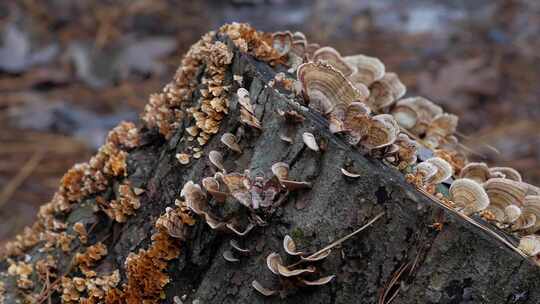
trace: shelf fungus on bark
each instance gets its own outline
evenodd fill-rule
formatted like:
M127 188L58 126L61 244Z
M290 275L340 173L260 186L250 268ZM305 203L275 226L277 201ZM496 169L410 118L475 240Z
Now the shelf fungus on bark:
M261 285L257 280L253 280L251 285L252 285L253 288L261 294L267 297L269 297L278 294L278 291L269 289Z
M224 133L221 138L221 142L230 149L238 153L242 153L242 150L239 144L238 143L236 136L230 133Z
M353 178L357 178L361 177L361 174L359 174L353 173L349 171L344 168L339 169L341 170L342 174L348 177Z
M527 187L522 183L507 179L499 178L492 178L484 183L484 188L490 200L490 204L487 210L493 214L495 222L504 222L507 217L505 210L509 205L515 205L519 207L523 207L524 200L527 193Z
M356 69L346 62L341 56L338 51L331 47L322 47L314 52L312 59L315 62L321 61L326 63L330 65L339 71L344 75L342 76L348 77L355 73Z
M375 112L379 113L384 112L396 103L395 102L406 94L406 89L405 85L401 82L397 74L393 73L386 73L383 78L374 82L369 86L370 94L369 98L366 100L366 104Z
M537 256L540 252L540 235L527 235L522 237L521 236L518 248L524 253L528 256L532 257Z
M317 152L320 150L319 145L318 145L314 135L313 134L308 132L304 132L302 135L302 137L303 141L308 148L313 151Z
M284 56L288 54L291 50L293 41L293 36L291 32L289 31L285 31L283 32L274 32L272 35L272 46L277 52L280 56Z
M179 210L167 207L164 214L159 217L155 224L155 226L166 231L171 237L176 238L182 240L186 240L188 233L188 228L183 219L181 215Z
M190 162L191 155L190 155L186 153L179 153L175 155L175 156L180 164L185 165L189 164Z
M232 249L236 252L242 255L247 255L251 252L249 249L243 248L240 246L236 240L232 239L229 243Z
M466 215L470 215L474 213L479 212L487 208L490 203L489 198L486 192L482 187L482 186L473 180L464 178L455 180L450 187L449 191L451 200L455 205L458 210Z
M288 179L289 169L289 165L283 162L279 162L274 164L273 164L271 168L273 174L280 180Z
M520 182L522 182L522 177L520 173L515 169L510 167L491 167L489 170L492 175L495 176L498 174L503 175L500 177Z
M471 179L481 184L485 182L493 176L488 166L484 163L474 162L470 162L461 170L460 174L460 178L466 178Z
M225 169L223 163L223 158L222 154L218 151L213 150L209 152L208 157L211 164L213 165L222 172L225 172Z
M392 145L395 142L400 131L399 127L394 119L391 115L387 114L380 114L372 117L369 123L369 128L366 134L364 134L360 140L360 144L365 147L371 150L378 149Z
M456 130L458 123L458 118L456 115L445 113L438 115L431 121L427 127L425 132L425 136L423 140L426 146L434 149L440 146L445 143L449 143L454 140L455 137L452 137Z
M430 184L435 184L433 185L439 184L449 179L453 174L453 168L450 163L443 159L438 157L434 157L426 160L425 162L429 163L437 168L436 173L426 181Z
M205 177L201 182L206 191L218 202L222 203L226 201L228 194L221 189L219 181L214 177Z
M399 124L402 127L410 131L416 135L420 135L426 132L428 127L436 116L443 114L443 109L424 97L410 97L398 101L392 109L391 113Z
M237 93L238 101L240 105L240 121L245 124L249 126L260 130L262 127L259 121L254 114L254 109L249 96L249 92L244 88L238 88Z
M383 63L377 58L364 55L360 54L356 54L358 55L346 56L342 58L349 66L354 68L354 72L348 77L353 83L360 82L366 86L370 86L374 82L380 80L385 74L385 67Z
M297 251L296 244L292 238L288 235L285 235L284 239L283 240L283 247L286 253L290 255L295 256L301 255L304 253L300 251Z
M319 62L309 62L301 65L297 71L297 77L302 86L302 91L308 102L309 106L324 115L328 114L333 111L334 107L340 104L347 105L355 101L363 101L367 99L370 94L366 87L365 90L360 90L356 87L338 70L327 64Z
M512 226L512 230L518 231L522 231L530 233L535 233L540 231L540 196L536 195L529 195L524 198L523 205L520 217L514 222Z

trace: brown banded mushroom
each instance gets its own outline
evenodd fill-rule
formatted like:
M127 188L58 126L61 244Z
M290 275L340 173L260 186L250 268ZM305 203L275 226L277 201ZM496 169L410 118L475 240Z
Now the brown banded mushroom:
M522 212L521 208L515 205L508 205L504 210L505 217L503 221L505 224L513 223L521 216Z
M242 150L239 144L238 144L236 136L230 133L224 133L221 138L221 142L230 149L238 153L242 153Z
M308 132L304 132L302 135L302 138L307 147L311 150L314 151L318 152L320 150L316 140L313 134Z
M484 163L474 162L470 162L461 170L460 174L460 178L468 178L473 180L481 184L485 182L491 178L491 172L488 166Z
M457 126L458 122L458 118L456 115L444 113L437 116L433 119L429 125L426 130L426 135L423 141L424 141L425 145L433 149L437 148L447 140L451 136L455 133Z
M217 151L213 150L211 151L210 151L208 155L210 163L211 163L218 169L223 172L225 172L225 169L223 165L223 157L221 153Z
M187 228L182 219L179 213L175 210L167 206L165 214L161 215L156 222L156 227L160 227L166 230L167 234L172 237L177 238L181 240L185 240L188 232Z
M266 261L268 269L273 273L279 276L278 265L284 264L279 254L274 252L271 252L267 257Z
M273 174L280 180L287 180L288 178L289 169L289 165L283 162L280 162L273 164L271 168Z
M534 195L529 195L531 196L526 196L523 202L522 212L520 216L514 223L512 227L513 230L522 230L531 233L535 233L540 230L540 196Z
M519 246L518 247L522 252L528 256L535 256L539 254L540 254L540 236L538 235L528 235L520 238Z
M277 268L279 275L286 277L290 277L297 276L308 273L313 273L315 272L315 268L310 266L304 269L290 269L287 267L281 264L277 264Z
M343 75L347 77L351 75L356 72L355 68L347 63L341 56L338 51L331 47L323 47L316 50L313 54L313 61L318 62L316 61L321 61L325 62L329 64L336 69L340 71Z
M413 140L407 135L403 133L400 133L397 138L395 143L399 148L397 155L399 159L403 164L402 167L415 164L418 159L418 146L417 142Z
M327 250L315 255L310 255L306 257L302 256L301 255L301 260L309 262L314 262L322 260L329 256L329 255L331 252L330 248L329 250Z
M399 124L401 126L406 129L411 131L413 134L418 135L424 134L435 117L443 114L442 108L424 97L410 97L398 101L392 110L391 113Z
M522 183L507 179L499 178L493 178L484 183L484 188L490 200L490 206L486 209L494 215L496 221L503 222L507 216L506 217L505 208L511 205L523 206L523 202L527 193L527 187Z
M286 253L290 255L295 256L301 255L304 253L300 251L297 251L296 245L294 241L289 235L285 235L284 239L283 240L283 247Z
M340 104L348 105L353 102L366 100L369 95L367 88L362 92L356 87L340 72L331 66L320 62L310 62L300 65L297 71L297 79L301 82L304 95L308 99L309 107L325 115L333 111L334 107Z
M510 167L493 167L489 169L489 170L492 175L501 174L502 174L502 178L513 180L518 182L522 182L522 178L520 173L516 170Z
M253 288L261 294L268 297L271 296L275 295L279 292L277 291L266 288L260 284L257 280L253 280L251 285L252 285Z
M453 169L452 165L445 160L439 157L433 157L431 158L426 160L425 162L427 162L437 167L437 171L435 175L428 180L428 183L433 184L439 184L449 179L453 174Z
M233 172L225 175L221 175L221 178L228 189L230 194L242 204L247 207L251 207L252 201L250 193L249 194L250 183L249 179L244 175L239 173Z
M481 185L474 181L470 179L462 178L464 179L458 179L453 182L449 190L451 199L457 208L466 215L470 215L477 212L481 211L487 208L490 203L489 198L486 192Z
M331 275L331 276L322 277L316 280L312 281L303 279L301 280L302 284L306 285L307 286L320 286L325 285L332 281L335 277L335 275Z
M420 163L416 166L416 173L420 175L424 184L425 184L429 183L430 179L431 181L437 173L438 169L435 165L430 162L425 161Z
M284 32L274 32L272 35L272 46L277 52L280 56L284 56L284 55L288 54L292 47L293 39L293 35L290 31L286 31Z
M184 153L179 153L175 155L180 164L185 165L189 164L191 155Z
M232 232L238 236L245 236L256 226L250 222L243 232L237 229L236 228L233 224L229 223L228 222L225 226Z
M202 180L202 184L205 189L217 202L221 202L221 203L225 202L228 195L227 193L220 191L220 185L217 179L213 177L206 177Z
M330 117L337 119L343 128L339 131L345 131L349 136L348 140L350 144L355 145L368 133L373 119L370 116L371 110L364 103L358 102L354 102L346 107L337 107ZM332 120L330 125L332 128Z
M399 99L404 96L406 92L406 88L395 73L386 73L382 79L378 80L371 84L369 88L370 92L370 95L366 102L367 105L375 112L379 113L390 107Z
M239 88L237 91L237 95L239 104L246 110L250 113L253 114L254 112L253 106L250 99L249 91L248 91L244 88Z
M348 78L353 82L359 82L369 87L373 82L380 80L384 76L385 72L385 67L383 63L377 58L364 55L360 54L356 54L358 55L346 56L342 58L349 66L354 68L356 70Z
M372 117L369 126L368 132L363 137L360 142L363 146L369 149L377 149L392 145L396 140L399 133L400 132L399 127L394 119L391 115L387 114L380 114Z

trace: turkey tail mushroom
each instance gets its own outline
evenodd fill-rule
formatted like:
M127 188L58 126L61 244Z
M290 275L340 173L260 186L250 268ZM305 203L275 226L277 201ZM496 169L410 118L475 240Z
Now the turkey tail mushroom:
M527 187L522 183L507 179L499 178L493 178L484 183L484 188L490 200L490 206L486 209L494 215L496 221L502 222L506 219L505 208L511 205L516 205L519 207L523 206L524 201L527 191Z
M314 109L326 115L333 111L334 107L340 104L348 105L353 102L366 100L369 95L369 92L366 87L365 90L360 90L351 83L341 72L329 65L319 62L311 62L300 65L297 71L297 77L302 86L302 91L309 100L309 107Z
M453 182L449 190L451 199L458 208L466 215L470 215L477 212L481 211L487 208L490 203L489 198L486 192L481 185L474 181L470 179L462 178L464 179L458 179Z

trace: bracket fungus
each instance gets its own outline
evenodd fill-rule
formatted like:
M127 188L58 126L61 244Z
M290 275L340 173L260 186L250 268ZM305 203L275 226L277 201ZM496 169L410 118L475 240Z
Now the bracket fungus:
M300 65L297 71L297 77L302 85L302 90L308 100L309 106L319 112L325 115L330 113L337 105L342 104L347 105L355 101L365 101L370 94L366 87L365 90L360 90L356 87L339 71L330 65L319 62L311 62Z
M523 207L523 202L527 193L527 187L522 183L507 179L499 178L492 178L484 183L484 188L490 200L490 205L487 210L491 212L494 216L496 221L503 222L507 216L504 209L511 205L516 205L519 207Z
M313 134L308 132L304 132L302 135L302 137L303 141L310 150L317 152L320 150L319 145L318 145L314 135Z
M225 169L223 163L223 158L222 154L218 151L213 150L209 152L208 157L211 164L212 164L218 169L222 172L225 172Z
M522 178L520 173L516 170L510 167L491 167L489 170L491 174L494 178L497 174L501 174L503 179L504 178L512 180L519 182L522 182Z
M373 82L380 80L385 74L385 67L383 63L377 58L359 54L358 55L346 56L342 58L349 66L354 68L354 72L348 78L353 82L359 82L369 87Z
M318 49L313 53L312 60L315 62L320 61L324 62L330 65L334 68L341 72L343 76L348 77L355 73L356 69L354 68L347 62L341 56L338 51L331 47L322 47Z
M304 253L300 251L297 251L296 244L292 238L288 235L286 235L283 240L283 247L286 253L290 255L296 256L301 255Z
M230 133L224 133L221 138L221 142L230 149L238 153L242 153L242 150L239 144L238 143L236 136Z
M471 179L481 184L485 182L493 176L488 166L484 163L470 162L461 170L460 174L460 178L466 178Z
M386 73L382 78L375 81L369 86L370 94L369 98L366 100L366 104L376 112L382 112L392 106L395 102L406 94L406 88L395 73Z
M540 236L538 235L528 235L521 238L519 244L518 248L522 251L528 256L537 256L540 252Z
M434 157L429 159L428 159L424 162L427 162L433 165L437 168L436 172L428 181L428 183L433 184L439 184L449 179L453 174L453 168L450 163L443 159L438 157Z
M420 135L425 133L435 117L443 114L443 109L424 97L410 97L398 101L392 110L391 113L399 124L401 126L416 135Z
M521 214L517 220L513 223L512 228L513 230L526 231L524 232L535 233L540 231L540 196L535 195L525 196L523 203Z
M489 198L486 192L481 185L474 181L470 179L462 178L464 179L458 179L453 182L449 190L451 199L457 208L466 215L470 215L477 212L481 211L487 208L490 203Z
M387 114L380 114L372 117L369 124L369 128L366 134L364 134L360 142L363 146L369 149L377 149L389 146L395 142L400 131L399 127L394 119L391 115Z

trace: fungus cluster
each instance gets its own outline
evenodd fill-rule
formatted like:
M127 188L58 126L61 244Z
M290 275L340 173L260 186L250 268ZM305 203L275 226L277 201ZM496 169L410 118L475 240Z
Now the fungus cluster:
M284 293L286 288L296 287L317 286L324 285L332 281L335 275L321 277L317 277L317 268L313 263L323 260L331 253L331 249L321 251L311 254L307 254L297 250L296 244L290 236L286 235L283 240L283 250L291 257L301 258L298 261L288 266L287 267L279 254L275 252L270 253L266 259L266 266L272 273L280 277L280 290L268 289L256 280L252 281L252 287L264 296L272 296L280 293ZM309 264L311 265L299 267L301 264Z
M177 201L177 205L189 209L192 213L202 217L209 227L215 230L232 233L240 237L244 236L257 226L265 223L262 217L273 212L273 209L285 200L290 191L311 187L310 182L290 180L288 174L289 168L287 164L279 162L271 167L272 175L268 176L251 176L250 171L246 170L242 173L234 172L228 173L224 172L221 153L214 151L210 153L210 162L217 168L222 168L212 176L202 178L202 187L192 181L185 183L181 192L184 201Z
M95 241L84 222L69 223L67 216L76 204L90 201L94 212L102 212L117 223L125 223L140 207L139 195L145 190L132 187L127 178L126 163L130 150L141 146L141 133L154 128L168 141L178 132L186 148L175 155L181 165L203 158L205 145L213 135L220 133L221 122L229 112L230 101L237 99L241 126L236 133L222 132L220 143L231 152L224 155L242 155L244 127L262 129L248 91L242 87L243 77L236 75L232 77L241 87L232 95L232 89L238 87L226 76L233 59L233 52L226 43L231 42L238 49L270 64L286 66L288 74L278 73L268 85L272 87L277 83L303 97L306 105L327 119L329 131L343 137L349 143L405 173L407 180L467 217L479 213L485 219L520 237L520 249L529 256L539 256L540 249L540 188L527 184L515 169L503 167L489 167L485 164L468 162L455 135L458 119L422 96L403 98L407 90L395 73L387 72L380 59L364 55L342 56L335 49L308 42L304 34L297 32L261 33L245 24L233 23L205 35L186 54L172 81L159 93L151 96L141 116L145 128L140 130L132 123L122 122L108 134L106 142L88 162L75 165L63 177L59 188L50 202L40 208L37 221L5 245L9 275L15 278L23 298L33 303L46 299L34 292L37 288L57 290L65 303L157 303L162 300L164 287L169 281L167 270L168 263L179 256L182 242L189 241L192 228L198 218L217 231L241 237L267 222L292 191L312 187L308 181L297 181L289 176L289 165L282 162L274 163L267 174L254 174L250 171L226 172L223 153L213 150L207 155L215 174L202 178L200 184L190 181L184 184L175 206L167 207L155 223L150 246L129 254L125 261L125 282L120 286L120 273L118 269L102 273L97 267L109 251L105 245ZM251 285L265 296L283 293L284 288L323 285L331 281L334 275L319 277L315 263L327 257L331 247L309 254L299 250L291 237L285 236L282 246L289 258L298 260L286 266L278 253L267 256L267 267L280 278L280 290L267 289L256 280ZM277 110L285 125L281 139L291 144L295 127L305 120L296 110ZM233 239L222 257L232 264L249 255L250 251ZM74 269L60 275L54 254L73 252ZM301 137L308 148L316 152L325 152L324 142L319 144L312 133L304 132ZM44 255L34 261L27 261L23 255L31 248ZM343 168L342 173L351 179L362 176ZM0 303L5 291L0 281ZM294 85L290 78L295 73L298 80ZM60 283L50 287L50 278ZM429 156L420 155L427 150Z
M107 275L88 277L62 277L60 286L62 295L61 298L63 303L83 303L87 304L102 303L106 300L106 295L113 290L114 290L120 281L120 275L118 270L116 270Z

